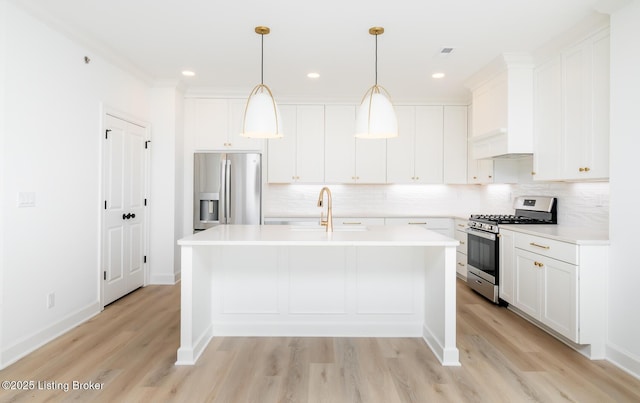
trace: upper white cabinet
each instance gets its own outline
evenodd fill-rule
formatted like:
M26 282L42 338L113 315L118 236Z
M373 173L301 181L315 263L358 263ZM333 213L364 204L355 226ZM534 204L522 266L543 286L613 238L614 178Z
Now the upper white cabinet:
M398 137L387 140L387 182L400 184L413 183L443 183L443 106L395 106L398 122Z
M279 105L283 127L284 138L268 140L268 181L272 183L291 183L295 182L314 183L324 182L324 105L319 105Z
M411 183L432 184L467 184L467 106L395 106L398 119L399 137L387 139L387 182L403 184Z
M534 171L536 180L582 180L607 179L609 175L609 32L607 28L595 34L568 49L535 69L534 134Z
M352 105L325 105L325 131L324 135L325 153L325 181L329 183L386 183L386 141L378 139L369 140L355 138L355 119L356 107Z
M533 152L532 137L533 65L528 55L520 54L505 54L478 73L476 77L472 79L476 83L471 84L473 111L471 140L470 144L472 157L476 159L490 158L507 154L529 154Z
M443 182L446 184L467 184L467 163L468 111L467 106L444 106L443 115Z
M263 150L264 140L245 138L240 136L246 100L238 99L216 99L200 98L198 99L186 99L185 104L185 118L188 128L193 131L194 141L195 150Z

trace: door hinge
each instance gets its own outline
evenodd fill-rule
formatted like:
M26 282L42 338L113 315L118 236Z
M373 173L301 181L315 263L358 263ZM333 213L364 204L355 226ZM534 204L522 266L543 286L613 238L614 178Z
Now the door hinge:
M108 135L111 130L112 129L106 129L105 134L105 139L108 139Z
M147 257L145 256L144 255L143 263L146 263L147 261Z
M148 149L148 144L152 141L148 140L146 141L145 142L145 149Z
M103 271L103 280L106 280L107 276L107 272L105 271Z
M145 197L144 202L144 206L147 206L147 200Z
M106 211L107 207L107 202L105 199L104 204L104 208Z

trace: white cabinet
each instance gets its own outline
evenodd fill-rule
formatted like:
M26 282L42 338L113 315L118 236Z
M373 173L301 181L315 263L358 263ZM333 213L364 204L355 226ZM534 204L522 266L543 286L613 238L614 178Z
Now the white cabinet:
M466 231L467 227L467 220L460 219L456 218L454 221L454 238L461 243L457 246L456 257L456 271L458 276L464 280L466 280L467 276L467 248L468 236Z
M398 122L398 137L387 140L387 182L403 184L412 183L443 183L443 106L395 106Z
M185 104L185 121L187 129L193 132L195 150L262 150L265 142L260 139L251 139L240 136L246 100L238 99L217 99L199 98L197 99L186 99Z
M500 228L500 298L511 304L510 308L540 324L544 328L578 345L578 348L591 358L604 358L606 343L606 293L602 291L606 284L608 261L608 246L600 244L588 243L575 244L545 237Z
M280 108L284 137L279 139L268 139L268 181L272 183L291 183L295 182L314 183L324 182L324 105L281 105Z
M609 34L608 29L599 32L568 49L535 69L534 134L534 168L536 180L582 180L607 179L609 174Z
M573 341L578 341L577 291L578 279L578 268L574 265L516 248L515 256L515 275L516 281L514 305L522 311L562 335Z
M333 222L334 226L351 226L349 225L358 226L378 226L385 225L385 221L384 218L366 217L333 217Z
M513 304L514 302L515 274L515 233L508 230L501 229L499 236L499 291L499 298L508 303Z
M494 160L478 160L469 155L468 162L468 177L467 184L486 184L494 182L493 176L494 170Z
M467 163L468 111L467 106L444 106L443 115L443 182L446 184L467 184Z
M432 230L446 236L453 238L453 221L451 218L435 217L411 217L407 218L385 218L385 225L411 225L420 226L430 230Z
M490 77L481 81L476 78L479 83L472 86L472 98L473 108L471 154L474 159L490 158L506 154L512 154L533 153L532 140L533 65L528 54L504 54L484 69L483 74Z
M387 183L394 183L405 184L411 183L434 184L444 183L451 184L467 184L467 138L468 134L467 113L467 106L395 106L398 119L399 137L387 139Z
M325 153L324 161L325 173L325 182L330 183L386 183L386 141L378 139L371 140L355 138L355 115L356 107L352 105L325 105L325 133L324 137Z

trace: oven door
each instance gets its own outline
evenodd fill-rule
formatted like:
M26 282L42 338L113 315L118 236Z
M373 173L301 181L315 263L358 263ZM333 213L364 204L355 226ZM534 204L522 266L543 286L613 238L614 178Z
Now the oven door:
M467 229L468 239L467 245L468 245L467 255L468 261L468 269L477 276L498 286L498 251L499 243L497 238L497 234L477 230L469 228Z

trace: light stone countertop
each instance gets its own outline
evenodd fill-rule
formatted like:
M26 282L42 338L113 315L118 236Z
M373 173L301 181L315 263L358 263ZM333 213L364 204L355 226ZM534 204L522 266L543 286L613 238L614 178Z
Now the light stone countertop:
M500 224L500 228L513 231L575 244L580 245L610 245L608 232L606 229L602 229L583 227L577 227L561 225L529 225L507 224Z
M301 246L433 246L454 247L458 245L459 241L421 227L409 226L335 226L333 233L327 233L324 227L287 225L220 225L178 240L178 245L185 246L224 245Z

